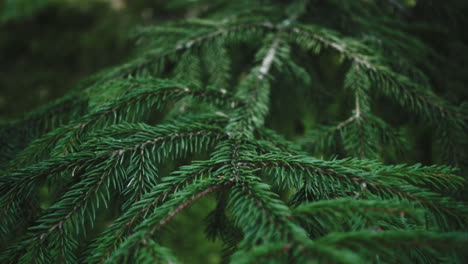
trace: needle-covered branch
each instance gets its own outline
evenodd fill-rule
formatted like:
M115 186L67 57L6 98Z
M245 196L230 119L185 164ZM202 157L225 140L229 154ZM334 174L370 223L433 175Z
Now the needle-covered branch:
M421 26L406 25L408 14L417 22L417 9L428 4L418 0L417 8L407 7L408 13L397 12L398 7L382 1L314 1L201 0L197 1L170 1L176 13L190 18L181 21L144 27L133 34L141 48L128 62L96 75L84 82L72 93L16 122L10 122L0 128L0 263L175 263L193 252L180 252L169 240L176 237L202 247L202 241L191 242L189 235L197 233L174 225L184 223L185 211L198 202L210 204L188 220L224 249L222 256L225 263L404 263L461 262L466 256L466 226L468 215L465 196L464 163L468 115L462 101L463 94L452 87L454 75L434 63L432 56L443 56L426 45L426 37L415 33ZM440 157L460 169L432 164ZM438 37L437 46L452 42ZM205 216L207 226L196 221ZM450 60L444 61L444 67L451 68Z

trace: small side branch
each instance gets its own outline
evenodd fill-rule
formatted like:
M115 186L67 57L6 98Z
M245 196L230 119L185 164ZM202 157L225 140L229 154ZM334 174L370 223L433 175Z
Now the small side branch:
M233 186L235 183L233 180L228 182L224 181L221 182L217 181L217 184L204 188L201 192L198 192L189 198L184 196L176 198L179 200L176 204L179 204L173 209L168 211L166 216L157 222L156 222L154 227L147 231L146 230L142 233L135 233L127 240L129 244L123 245L124 250L111 257L114 257L113 261L118 262L123 256L124 252L130 252L130 256L139 246L146 244L144 243L151 237L159 230L168 223L179 213L191 205L195 202L209 194L219 190ZM161 216L157 216L155 219L151 219L149 223L153 226L152 222L156 220ZM106 256L102 261L108 260ZM166 208L161 210L167 210Z
M227 184L217 185L210 187L199 193L195 195L190 199L186 201L179 205L179 206L169 213L167 217L160 221L158 225L152 230L148 233L148 236L151 236L169 222L179 213L183 210L191 205L196 201L204 197L209 194L222 189L228 188L234 185L234 182L231 182Z

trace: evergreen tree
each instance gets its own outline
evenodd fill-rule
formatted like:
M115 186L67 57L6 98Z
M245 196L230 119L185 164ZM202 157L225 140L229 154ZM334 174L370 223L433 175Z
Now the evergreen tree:
M464 263L468 246L466 231L467 214L464 173L467 152L466 137L468 115L464 101L464 90L451 85L464 80L443 67L462 65L463 59L443 53L452 47L419 35L428 29L420 18L432 1L405 2L401 1L319 1L213 0L206 1L173 1L173 9L187 8L198 17L139 29L132 34L139 46L138 53L126 63L99 73L84 81L66 96L29 114L23 119L7 123L1 127L0 230L3 263L176 263L177 256L161 243L161 235L179 213L208 196L217 201L202 227L208 239L223 241L223 262L236 263ZM422 154L412 150L425 129L436 135L429 143L433 150ZM444 16L467 10L464 1L452 1ZM407 165L417 159L446 165ZM451 43L466 44L464 38L451 33ZM444 83L442 75L454 77ZM446 25L434 18L441 28Z

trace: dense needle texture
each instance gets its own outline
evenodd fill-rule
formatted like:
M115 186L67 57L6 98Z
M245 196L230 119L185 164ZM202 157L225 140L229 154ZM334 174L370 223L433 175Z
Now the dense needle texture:
M441 84L433 69L441 67L450 59L417 36L418 27L408 22L417 18L407 1L311 1L176 1L191 5L199 17L137 29L132 36L141 47L130 61L94 75L64 97L0 128L0 211L1 263L178 263L178 256L161 242L160 236L181 213L203 199L212 199L216 205L199 227L210 238L223 244L222 261L228 263L465 263L468 246L465 182L468 115L465 104L444 98L440 91L451 87L440 86L437 94L431 86ZM422 165L416 162L418 155L412 155L411 144L422 130L431 130L438 136L432 141L434 158ZM333 79L323 76L325 71L333 73ZM18 143L21 135L29 141Z

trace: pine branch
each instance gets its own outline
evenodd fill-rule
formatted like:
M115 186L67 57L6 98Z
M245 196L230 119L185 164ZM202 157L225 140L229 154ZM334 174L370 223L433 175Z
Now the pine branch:
M337 233L328 235L316 241L318 244L328 246L343 248L358 252L363 255L372 258L380 255L390 262L395 261L411 261L410 255L408 257L409 250L417 249L425 253L425 256L437 256L437 252L463 252L468 244L466 234L454 233L444 233L408 231L387 231L374 233L362 232Z
M289 28L288 32L294 36L293 39L307 50L312 50L317 53L323 48L330 48L335 50L354 63L362 72L361 74L367 75L372 82L377 84L382 92L388 96L394 98L398 102L431 121L436 122L449 118L454 121L461 120L466 123L468 119L468 115L448 105L435 95L427 88L422 88L407 77L393 71L379 62L379 58L375 56L368 56L368 49L354 41L341 38L334 32L317 26L303 25Z
M26 114L25 118L15 121L13 121L6 125L2 125L1 129L11 130L15 130L27 125L29 128L33 127L36 134L37 133L44 133L43 132L54 128L61 124L66 122L82 114L86 106L86 102L81 94L72 93L54 101Z
M184 85L170 82L166 83L162 82L154 86L154 80L144 80L140 83L133 81L130 84L144 87L141 89L135 89L135 92L129 94L113 103L104 106L93 113L87 116L72 126L71 131L64 137L68 140L59 145L65 145L64 149L65 153L70 147L76 137L78 132L81 134L85 133L87 127L99 121L108 116L116 119L111 121L115 123L121 120L133 121L135 117L129 108L133 105L138 109L139 115L143 115L141 104L148 109L161 109L163 103L168 100L176 100L186 96L192 96L198 98L202 101L206 100L211 103L222 105L237 105L239 101L231 97L225 92L213 89L209 89L190 88ZM125 114L129 114L128 118ZM127 112L120 112L124 110Z
M231 120L227 127L228 131L236 134L240 133L249 137L252 137L252 130L263 125L264 119L268 111L268 104L270 89L269 83L267 82L265 78L269 72L275 59L280 42L280 35L276 34L273 38L272 42L266 51L260 50L256 57L263 57L258 68L254 68L250 73L243 81L240 85L239 89L238 96L244 100L245 104L238 108L231 117Z
M289 155L297 154L304 155L308 154L300 150L300 146L291 141L287 140L282 136L277 133L273 130L266 128L261 128L256 131L258 134L259 139L251 143L259 146L260 150L265 153L269 153L271 152L275 153L277 152L281 152L285 153Z
M121 216L94 241L88 248L89 252L86 263L102 263L108 258L113 251L122 241L128 232L133 232L137 224L141 222L149 212L153 211L155 207L160 206L167 201L172 194L184 189L188 185L207 175L214 178L213 171L226 164L222 163L215 163L211 161L195 162L191 165L182 167L179 171L173 173L170 177L166 177L152 190L143 195L141 199L133 204L133 206Z
M240 264L257 263L261 261L268 263L304 263L312 261L319 263L332 263L343 264L364 263L368 263L366 260L350 250L336 249L332 247L328 247L309 243L302 244L292 243L270 243L254 247L250 252L239 251L233 258L233 263Z
M231 97L225 92L213 89L201 89L194 87L188 87L182 84L175 82L161 80L156 82L154 79L140 79L136 80L116 83L116 85L135 87L130 93L112 102L101 107L95 111L66 126L58 128L44 137L39 139L31 144L28 148L18 155L19 158L14 161L15 166L23 163L31 158L35 158L52 145L56 145L55 149L51 152L55 156L60 156L73 150L78 148L82 137L93 127L98 127L111 123L118 123L124 121L135 121L137 113L140 115L152 108L161 109L164 103L169 100L176 100L188 96L198 97L201 101L207 100L212 103L223 105L233 105L242 104L236 99ZM133 112L134 109L139 112Z
M372 263L375 261L382 260L390 263L395 262L411 262L416 260L414 255L411 251L415 248L430 255L438 257L440 252L461 252L466 246L466 235L441 233L419 232L414 233L405 231L391 231L372 233L361 231L363 232L333 233L322 238L313 243L300 244L288 243L273 243L257 247L249 253L243 252L237 255L237 260L233 263L254 263L259 260L280 261L275 263L279 263L287 261L292 261L299 263L306 261L314 260L321 263Z
M440 83L430 74L438 72L426 61L432 54L426 40L404 27L405 19L394 8L374 2L328 0L314 6L306 0L272 3L261 1L196 1L199 7L184 0L171 5L181 5L183 12L194 10L204 17L140 29L134 36L141 45L139 53L127 63L96 75L80 85L81 90L0 129L0 169L5 170L0 178L0 234L2 238L0 261L7 263L176 263L176 258L163 246L168 244L161 234L179 214L205 197L215 194L216 207L207 217L206 233L210 239L220 239L224 247L223 260L235 263L401 263L462 262L466 242L467 205L461 198L466 182L456 169L447 166L391 165L366 159L403 160L395 153L411 145L403 140L417 134L407 120L427 121L439 131L439 148L430 148L462 168L468 114L463 107L449 104L429 88L429 83ZM384 111L393 110L393 105L382 105L378 94L384 94L411 114L407 118L376 116ZM301 145L322 155L355 156L351 158L326 160L313 158L301 149ZM431 161L433 154L427 152L423 162ZM405 139L396 131L408 130ZM449 90L447 98L460 95ZM110 225L96 223L103 217ZM293 93L292 99L276 102ZM338 31L356 38L344 38ZM314 94L314 106L308 96Z
M140 247L144 241L151 237L160 229L165 225L176 215L199 199L213 192L231 187L234 183L231 181L227 182L226 180L213 179L211 180L205 180L191 186L187 189L174 194L174 198L162 206L160 208L147 218L135 228L135 232L126 239L124 241L114 253L107 259L105 263L112 263L120 259Z
M305 239L305 232L298 226L291 222L288 218L290 215L289 209L276 198L273 193L268 190L270 188L265 184L259 183L258 180L252 177L252 179L244 179L243 183L232 190L230 200L227 207L231 210L233 220L235 225L241 228L244 234L244 238L239 247L248 249L254 245L264 243L264 241L283 241L298 238ZM262 225L258 224L265 223Z
M2 123L0 126L0 170L9 168L8 164L14 164L19 152L30 142L48 131L52 130L61 125L69 122L83 113L86 107L86 103L82 96L73 93L73 94L66 96L27 114L25 117L19 120Z
M112 159L94 166L92 170L86 172L81 181L71 187L58 202L49 208L48 213L38 219L37 224L29 229L32 233L26 236L16 247L15 251L24 254L31 250L35 252L37 247L45 247L52 251L55 248L49 248L52 241L56 241L64 229L73 228L77 234L81 230L87 230L88 223L93 224L95 219L95 212L102 202L107 208L110 197L110 185L111 181L110 177L119 178L123 178L123 175L119 175L118 170L115 169L122 160L122 154L111 157ZM72 255L71 259L67 259L66 263L76 259L71 252L66 251L63 255ZM64 239L74 239L71 235Z
M274 26L268 22L260 22L256 21L252 22L241 21L239 24L235 23L219 28L212 29L209 31L203 31L198 34L191 35L188 39L182 39L180 44L165 50L158 49L154 51L150 51L143 54L143 56L132 61L121 67L116 68L102 74L99 79L108 80L118 79L133 76L144 69L149 67L154 64L164 60L171 56L176 55L187 50L196 48L210 41L223 37L239 37L253 29L258 30L263 30L267 32L274 30ZM174 43L170 43L171 46Z
M342 196L349 196L348 191L360 195L365 195L369 192L378 196L376 197L399 198L411 201L418 202L423 206L432 209L439 219L435 221L442 226L446 226L450 220L461 226L468 216L463 203L457 202L444 194L448 190L461 187L463 182L462 178L454 175L444 174L449 172L444 167L440 168L441 172L433 174L435 168L426 168L397 166L393 167L382 167L380 171L377 166L370 170L357 170L353 163L362 164L354 160L347 160L328 162L315 160L308 158L300 158L292 156L283 156L277 159L273 156L266 155L253 161L250 166L257 168L273 168L266 173L277 175L274 179L278 185L298 188L306 191L305 198L309 195L320 197L324 195L333 194L331 198ZM439 187L443 194L438 193L433 189L427 190L427 184ZM288 177L288 172L296 172L293 177Z
M174 125L162 125L158 127L145 126L141 127L143 133L138 134L133 138L129 138L127 141L107 139L105 140L99 139L91 141L81 152L69 154L59 158L54 158L39 163L30 167L22 169L12 173L8 176L2 178L3 181L0 188L5 194L1 198L0 203L2 210L2 219L7 223L14 224L18 211L18 207L17 203L33 195L35 188L45 179L52 182L54 176L65 173L73 178L80 177L83 170L91 166L98 166L102 163L117 156L128 155L131 157L132 153L140 153L142 149L148 148L152 152L152 157L160 162L167 157L171 157L176 158L184 155L189 152L199 151L210 145L216 140L225 137L220 128L212 126L200 124L189 124L181 122ZM116 188L123 185L123 181L114 184ZM178 149L178 152L171 152L170 149ZM201 139L194 141L195 138Z
M169 249L159 246L153 239L149 239L144 241L144 246L138 249L135 254L124 258L124 262L135 263L167 263L173 264L180 263L176 259L171 253Z
M330 232L343 232L359 230L394 229L400 229L415 228L416 226L423 227L425 223L423 210L419 209L415 209L414 205L397 200L380 201L376 200L361 200L346 198L327 200L302 204L293 210L293 218L298 220L308 231L312 237L319 237Z
M289 156L278 154L266 154L246 163L252 163L251 166L280 167L288 169L309 170L316 173L323 173L330 176L345 177L353 181L361 181L360 178L379 181L380 177L385 178L387 183L391 183L390 179L400 181L405 181L409 184L424 186L428 184L432 185L441 191L455 190L463 185L464 179L453 174L454 170L448 167L442 166L421 167L420 165L410 166L403 165L393 166L384 166L377 162L368 162L370 161L361 162L351 159L346 159L339 161L326 161L300 156Z

